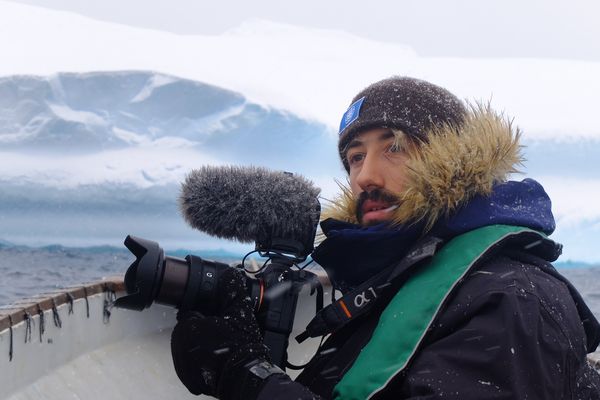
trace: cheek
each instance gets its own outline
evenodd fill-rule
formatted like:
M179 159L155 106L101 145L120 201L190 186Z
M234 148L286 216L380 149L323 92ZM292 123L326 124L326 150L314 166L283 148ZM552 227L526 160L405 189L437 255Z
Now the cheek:
M403 190L406 182L407 174L406 158L404 156L389 160L385 169L385 178L388 191L389 190L397 193Z
M358 184L357 181L356 177L357 173L352 171L351 171L349 175L350 188L351 188L352 193L356 196L362 192L362 190Z

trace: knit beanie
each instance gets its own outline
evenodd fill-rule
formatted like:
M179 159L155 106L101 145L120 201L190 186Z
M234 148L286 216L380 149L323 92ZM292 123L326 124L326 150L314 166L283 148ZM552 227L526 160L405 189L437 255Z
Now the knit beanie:
M437 126L448 125L460 126L465 118L466 110L462 102L454 95L445 89L425 81L412 78L395 76L375 83L369 86L356 95L348 109L344 114L340 124L338 149L346 170L350 171L344 154L346 146L357 134L373 128L382 128L399 129L409 136L421 141L427 141L427 134L430 129Z

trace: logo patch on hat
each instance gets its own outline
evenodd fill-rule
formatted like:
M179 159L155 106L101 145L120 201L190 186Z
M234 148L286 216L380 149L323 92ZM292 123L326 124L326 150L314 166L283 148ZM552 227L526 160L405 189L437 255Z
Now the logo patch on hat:
M359 117L361 107L365 99L364 95L363 97L358 100L351 105L344 114L341 121L339 131L340 136L344 130L353 122Z

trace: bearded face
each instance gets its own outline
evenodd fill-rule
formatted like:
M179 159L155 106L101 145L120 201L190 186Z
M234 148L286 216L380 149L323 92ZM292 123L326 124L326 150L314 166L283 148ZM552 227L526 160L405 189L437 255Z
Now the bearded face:
M407 155L404 148L398 145L397 138L393 132L386 128L376 128L364 132L356 136L348 145L345 156L348 164L351 189L357 202L357 220L365 226L393 220L393 211L398 207L399 202L395 193L401 193L405 180Z

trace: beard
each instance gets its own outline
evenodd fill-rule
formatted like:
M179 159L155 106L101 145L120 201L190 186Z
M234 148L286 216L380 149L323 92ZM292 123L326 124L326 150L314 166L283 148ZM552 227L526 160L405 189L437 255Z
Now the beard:
M364 203L368 200L384 202L390 205L399 205L400 201L398 196L383 189L374 189L373 191L367 192L361 192L356 202L356 216L359 223L363 224L362 220L364 215L363 208ZM381 223L380 221L375 221L372 223L367 225L375 225Z

